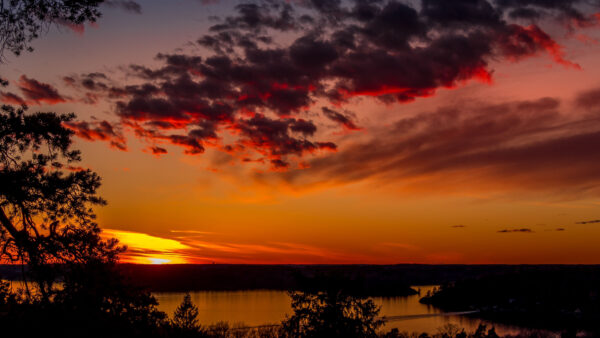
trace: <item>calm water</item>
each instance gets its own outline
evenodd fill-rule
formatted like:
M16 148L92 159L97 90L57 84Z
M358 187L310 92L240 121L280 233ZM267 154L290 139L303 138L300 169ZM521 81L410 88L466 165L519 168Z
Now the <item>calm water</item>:
M277 323L284 319L286 315L292 313L290 297L284 291L261 291L198 291L190 293L192 300L199 310L199 319L202 324L206 325L222 321L232 324L242 323L248 326ZM461 316L444 316L441 310L419 303L419 295L403 297L374 298L374 302L381 307L380 316L439 315L423 318L413 318L387 322L384 329L388 330L396 327L403 331L436 333L438 328L450 323L466 328L469 331L474 331L480 321ZM184 297L185 293L167 292L169 293L153 293L159 303L159 309L166 312L171 316ZM494 324L499 334L517 333L519 328ZM432 290L436 286L416 286L415 289L420 291L423 296L428 290Z

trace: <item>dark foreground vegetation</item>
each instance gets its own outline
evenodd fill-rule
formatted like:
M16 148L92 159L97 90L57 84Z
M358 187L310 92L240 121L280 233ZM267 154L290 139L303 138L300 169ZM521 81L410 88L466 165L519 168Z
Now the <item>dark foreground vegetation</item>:
M407 337L424 338L490 338L499 337L494 328L481 325L473 333L452 325L439 328L436 333L407 333L398 329L382 330L383 320L378 317L379 310L372 301L364 297L351 296L336 288L318 292L302 291L291 293L293 314L280 323L256 327L232 326L225 322L202 326L198 319L198 309L191 301L191 297L187 295L171 317L155 308L156 302L152 297L138 289L126 287L121 279L117 281L100 278L102 282L109 282L105 289L98 284L93 291L87 287L82 295L73 290L56 293L56 297L50 301L39 298L32 298L10 292L4 283L0 288L0 323L3 336L40 337L184 337L214 338L245 337L249 338L268 337L278 338L305 337L323 338L327 337L340 338L378 337L385 338ZM547 331L532 331L507 337L548 337ZM576 331L564 331L556 337L575 337ZM114 277L113 272L101 269L97 272Z

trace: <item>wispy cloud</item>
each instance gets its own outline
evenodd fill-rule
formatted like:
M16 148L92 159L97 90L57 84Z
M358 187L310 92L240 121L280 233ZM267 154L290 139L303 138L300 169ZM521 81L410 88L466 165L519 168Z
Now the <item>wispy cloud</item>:
M170 230L171 233L177 233L194 234L216 234L216 232L201 231L191 230Z
M183 235L173 238L167 238L141 233L109 229L103 230L103 236L116 238L128 248L121 259L126 262L143 263L208 263L212 262L227 263L347 263L365 258L350 254L301 243L281 242L264 242L256 243L225 241L213 239L198 240L198 233L207 236L213 235L215 233L189 230L175 230L171 232Z
M600 223L600 220L589 220L587 221L581 221L574 223L577 224L591 224Z
M531 229L529 228L521 228L519 229L504 229L496 231L499 233L531 233L535 232Z
M283 174L257 173L256 180L262 182L282 183L301 188L311 186L345 184L368 180L395 185L398 192L419 193L479 192L491 195L518 192L537 193L542 192L559 193L563 196L600 195L600 163L592 154L600 145L600 121L592 111L584 110L571 111L572 106L556 98L547 97L535 100L486 103L465 100L442 106L432 112L425 112L401 119L389 126L381 127L371 134L370 139L346 144L335 154L310 160L305 170L291 170Z

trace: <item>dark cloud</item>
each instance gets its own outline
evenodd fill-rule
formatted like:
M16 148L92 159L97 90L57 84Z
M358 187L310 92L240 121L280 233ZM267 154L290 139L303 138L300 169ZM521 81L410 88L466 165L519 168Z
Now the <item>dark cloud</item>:
M362 129L360 128L347 116L331 109L326 107L322 107L322 111L325 116L331 120L340 124L346 129L349 130L358 130Z
M249 119L237 121L234 127L240 134L242 144L247 147L257 150L270 159L275 169L287 168L290 165L283 159L289 155L301 156L307 153L312 153L320 149L331 150L336 150L336 146L332 143L312 142L302 137L296 137L291 135L290 131L296 131L303 135L311 135L314 131L316 127L311 123L303 120L287 119L273 119L259 114Z
M304 120L302 119L298 119L300 120L294 120L290 125L290 130L296 132L300 133L306 136L312 136L316 132L317 128L313 122Z
M212 26L210 30L216 32L234 29L253 31L260 31L266 28L270 28L285 31L295 28L293 19L291 16L292 8L290 4L274 1L266 1L259 3L241 3L236 6L237 16L231 16L226 18L223 23Z
M478 27L498 27L503 25L502 18L502 11L495 7L489 2L485 0L457 0L453 1L439 0L423 0L422 5L421 14L432 24L442 27L454 26L467 28Z
M205 149L200 138L195 137L187 135L170 135L163 138L174 145L178 145L184 148L184 153L187 154L192 155L204 153Z
M598 7L598 2L583 0L496 0L497 7L506 12L510 18L517 19L536 19L542 17L552 17L569 20L573 20L579 24L584 24L589 22L594 19L585 12L590 6Z
M108 6L111 7L117 8L130 12L138 14L142 14L142 8L140 4L136 1L128 0L105 0L103 3Z
M7 92L0 92L0 102L7 104L24 105L26 104L25 100L19 96L13 93Z
M535 232L531 229L527 228L523 228L519 229L505 229L497 231L499 233L531 233Z
M600 220L590 220L588 221L583 221L577 222L574 224L591 224L600 223Z
M154 146L155 147L150 147L149 149L152 154L159 156L165 154L167 154L167 150L165 148Z
M199 56L191 56L180 54L168 54L158 53L155 59L164 62L164 66L158 69L151 69L142 65L130 65L129 69L132 74L150 80L163 78L173 76L180 76L188 74L197 74L201 71L199 66L202 64L202 58Z
M44 103L49 104L55 104L65 102L68 100L60 94L57 89L52 86L52 85L40 82L34 79L29 78L23 74L19 80L18 86L23 95L27 101L28 104L40 104Z
M464 228L467 226L465 225L460 224L458 225L453 225L450 227L455 228Z
M600 88L592 90L580 94L576 99L576 105L582 108L595 112L600 112Z
M319 149L338 149L334 142L309 140L318 135L318 124L302 115L317 103L336 106L351 101L356 97L373 97L386 103L405 102L433 95L440 88L453 88L471 79L490 83L492 76L491 61L516 61L545 53L566 67L579 67L567 59L562 49L551 36L537 25L537 20L550 17L588 19L586 12L580 10L581 1L568 1L566 6L550 1L423 0L420 6L393 0L369 1L319 1L283 2L266 0L236 5L232 15L221 18L196 43L207 51L203 57L191 53L157 54L158 67L131 64L126 71L136 79L135 85L113 86L106 78L86 76L64 79L86 92L84 100L93 103L99 96L115 100L116 112L123 124L134 128L138 136L147 138L151 142L161 141L182 146L188 154L200 154L208 144L218 144L223 131L236 131L241 138L219 149L242 151L244 158L252 158L245 153L251 148L271 160L288 162L287 156L303 156ZM350 130L360 129L348 115L323 107L323 115ZM187 132L199 125L209 125L194 135ZM525 26L520 19L526 16L530 18ZM274 167L285 168L278 162L271 162Z

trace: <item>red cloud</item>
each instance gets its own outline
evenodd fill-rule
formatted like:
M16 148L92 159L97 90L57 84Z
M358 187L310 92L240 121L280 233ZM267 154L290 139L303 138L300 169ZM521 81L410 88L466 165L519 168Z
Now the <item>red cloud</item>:
M28 104L33 104L31 103L40 104L44 103L49 104L54 104L66 102L66 98L59 94L57 89L50 85L51 84L42 83L34 79L31 79L24 75L22 75L18 84L18 86L21 91L26 99Z
M23 99L19 96L15 94L8 92L0 92L0 101L7 104L24 105L26 104L25 100Z
M71 122L65 123L65 126L70 129L79 137L91 141L101 140L102 141L108 141L111 147L124 151L127 151L126 141L123 135L115 130L115 129L108 121L103 121L99 122Z
M517 25L510 25L508 32L499 38L499 44L505 56L516 61L522 58L535 55L541 50L545 50L553 59L557 63L567 67L581 69L580 65L572 62L565 59L565 54L562 47L557 43L545 32L535 25L524 27Z

